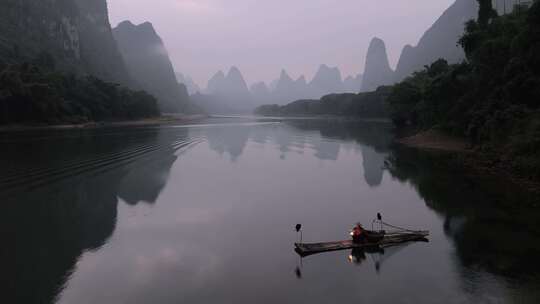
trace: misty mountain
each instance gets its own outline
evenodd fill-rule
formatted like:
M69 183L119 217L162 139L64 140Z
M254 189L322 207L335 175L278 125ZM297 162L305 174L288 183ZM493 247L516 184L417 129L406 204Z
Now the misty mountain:
M236 112L246 112L251 110L253 106L252 103L252 96L240 70L236 67L231 67L226 76L222 71L217 72L208 82L206 92L206 94L211 95L220 100L226 108L236 109Z
M343 88L344 92L350 92L348 93L356 92L360 92L362 87L363 74L359 74L355 76L349 76L344 79L343 84Z
M242 73L240 71L237 67L231 67L225 79L225 89L224 93L229 94L236 98L249 98L250 93L246 82L243 77Z
M196 93L201 91L201 88L194 82L192 78L186 75L186 76L181 73L178 73L177 71L176 75L177 81L180 83L185 85L187 89L189 94L192 95Z
M394 73L390 67L386 47L384 41L378 38L373 38L369 46L366 58L365 67L362 84L362 91L375 91L379 86L388 85L393 83Z
M250 91L254 94L259 95L268 95L270 94L270 90L266 84L267 83L261 82L257 82L250 87Z
M451 5L425 33L419 41L417 46L406 45L403 50L396 68L394 80L396 82L400 81L411 74L415 71L423 69L424 66L430 64L440 58L444 58L450 63L458 63L464 59L465 55L461 47L457 45L460 36L463 34L466 21L476 18L478 10L478 5L476 0L458 0ZM510 0L499 0L499 2L507 1L509 4Z
M117 82L128 85L130 81L126 68L113 38L109 21L106 0L87 1L83 0L67 0L59 1L45 0L41 1L21 0L6 0L0 2L0 58L0 62L10 63L33 62L44 53L52 56L56 69L79 74L91 74L106 81Z
M139 25L135 25L129 21L123 21L112 31L130 74L142 88L155 96L158 100L159 105L162 112L184 112L189 105L189 97L185 85L178 83L167 51L161 39L150 22L146 22Z
M201 109L205 112L211 114L234 114L243 113L247 111L242 111L231 106L226 102L224 102L223 98L218 96L205 93L204 94L200 92L196 92L196 93L190 96L191 104Z
M265 104L269 102L271 102L271 92L265 82L257 82L250 86L250 91L252 95L253 96L257 98L256 101L260 104Z
M274 80L268 85L263 82L256 82L248 89L244 79L238 68L233 67L226 76L222 71L217 72L208 82L205 94L200 94L197 100L204 100L201 104L207 105L206 110L211 113L214 113L214 109L221 111L225 109L236 109L236 112L240 112L251 111L257 106L270 103L284 105L296 100L305 99L317 99L329 94L346 92L357 93L361 90L362 75L352 76L347 77L346 81L342 80L341 71L336 67L329 67L323 64L309 83L303 75L294 80L286 70L282 70L278 79ZM219 102L222 103L222 107L215 104Z
M457 0L426 32L416 47L409 45L404 47L398 64L395 73L390 66L385 41L374 37L370 43L365 62L365 72L356 76L349 76L343 80L340 70L336 67L329 67L325 64L321 65L311 81L307 83L306 78L302 76L295 80L284 70L281 71L280 77L268 86L263 83L258 83L250 88L255 106L268 103L273 104L283 105L296 100L303 100L318 99L326 95L334 93L356 93L376 90L380 86L390 85L400 80L439 58L444 58L451 63L461 61L464 57L463 51L457 45L458 38L463 32L465 21L475 18L478 6L475 0ZM208 91L213 92L219 91L219 84L225 81L226 76L221 72L215 75L209 82Z
M336 67L331 68L323 64L319 68L314 77L310 83L310 87L314 94L319 95L324 95L332 93L339 93L343 92L343 85L342 78L340 70Z
M286 70L281 70L280 76L275 85L275 88L271 92L271 97L272 103L284 104L294 100L306 98L309 93L307 82L304 76L299 77L297 80L293 80L289 75ZM255 100L259 101L261 98L254 93ZM258 102L258 104L262 104L262 102Z
M225 84L225 74L221 71L219 71L211 77L207 84L206 94L207 93L213 93L222 92L226 89L224 88Z
M294 91L295 89L295 82L289 75L286 70L282 70L280 74L280 76L275 85L275 88L273 89L273 93L277 95L277 92L281 92L289 94L289 93Z

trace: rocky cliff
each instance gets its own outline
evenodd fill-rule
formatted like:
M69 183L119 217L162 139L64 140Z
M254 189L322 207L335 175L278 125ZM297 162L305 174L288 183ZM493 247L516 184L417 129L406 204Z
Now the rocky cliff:
M151 23L147 22L139 25L135 25L128 21L124 21L114 28L113 33L128 70L133 79L145 90L154 95L158 100L159 105L162 112L184 112L189 105L189 98L185 86L177 81L174 70L167 51L161 39Z
M104 80L113 81L117 81L126 84L130 84L127 70L114 38L108 16L107 0L75 0L79 11L79 28L80 44L81 62L86 71Z
M394 76L394 72L390 67L385 44L384 41L378 38L373 38L370 44L366 58L365 68L362 85L362 91L375 91L379 86L392 84Z
M0 6L0 62L8 63L16 63L40 60L44 57L51 58L56 68L80 74L92 74L104 80L129 84L129 78L124 65L113 38L108 18L106 0L2 0Z
M0 61L7 63L14 63L33 60L42 52L48 52L58 60L57 64L62 67L74 67L80 59L79 11L74 1L66 0L60 1L46 0L40 1L22 0L5 0L0 2L0 42Z
M476 0L458 0L448 8L432 26L427 30L418 43L416 47L409 45L405 46L402 53L396 69L394 80L397 82L412 74L415 71L420 70L426 65L430 64L440 58L444 58L450 63L455 63L459 62L465 58L462 48L457 44L459 37L463 34L466 21L476 18L478 9L478 5Z

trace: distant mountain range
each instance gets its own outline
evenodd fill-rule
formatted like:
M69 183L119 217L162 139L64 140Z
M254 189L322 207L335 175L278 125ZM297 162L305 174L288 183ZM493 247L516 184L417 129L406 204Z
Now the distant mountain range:
M406 77L430 64L438 59L442 58L446 60L450 63L457 63L465 59L465 55L462 49L458 44L459 37L463 34L466 21L477 18L478 8L478 4L476 0L456 0L423 35L416 46L406 45L403 49L395 71L392 71L389 66L384 41L374 37L367 55L363 91L373 90L382 85L387 85L402 81Z
M286 70L282 70L279 77L269 85L264 82L257 82L248 87L244 79L240 70L236 67L232 67L227 74L220 70L208 81L207 88L203 90L203 94L197 94L197 100L203 108L212 113L221 111L234 109L235 112L250 112L256 107L266 103L285 104L300 99L318 99L325 95L333 93L344 93L346 92L357 93L361 90L362 75L350 76L343 81L340 70L336 67L331 68L323 64L319 68L312 80L308 83L306 79L303 75L296 79L291 78Z
M109 21L106 0L20 1L9 0L0 2L0 60L0 64L31 62L45 53L51 55L58 70L83 75L93 75L106 81L123 84L134 89L143 89L157 97L161 110L167 112L181 112L191 108L189 96L197 94L197 100L208 100L207 105L219 103L218 108L244 112L249 111L259 105L269 103L282 105L300 99L318 99L327 94L368 91L374 91L378 86L390 84L401 80L417 70L439 58L445 58L451 63L458 62L464 59L464 54L457 45L457 41L464 28L464 22L476 16L478 6L476 0L456 0L426 32L415 47L408 45L404 47L395 71L389 65L384 41L378 38L372 40L366 57L365 71L361 74L343 79L339 68L321 65L311 81L302 76L296 79L291 78L287 71L283 70L277 79L268 84L259 82L248 87L239 69L233 66L227 74L218 71L209 82L206 89L199 88L189 77L175 72L163 42L150 23L136 25L125 21L112 31ZM512 7L514 0L497 0L497 10L502 13L506 6ZM20 18L22 13L27 18Z
M244 81L231 82L222 72L218 72L208 83L208 87L204 92L214 96L216 100L222 99L225 104L234 108L243 110L251 109L255 106L265 104L272 104L283 105L298 100L304 100L319 99L326 95L336 93L354 93L374 91L380 86L391 85L402 80L416 71L440 58L444 58L450 63L456 63L465 59L463 51L457 44L459 37L463 33L466 21L473 19L477 16L478 6L476 0L456 0L423 35L416 46L407 45L404 47L395 71L390 67L385 42L379 38L373 38L369 46L365 61L365 69L363 74L348 77L343 80L339 69L321 65L311 81L307 82L305 77L301 76L296 80L290 77L286 70L282 70L279 78L269 84L262 82L255 83L248 90ZM238 69L234 68L235 74L242 75ZM229 103L233 99L235 103Z
M478 5L476 0L458 0L453 3L423 35L416 46L406 45L403 49L395 71L390 68L384 42L380 39L374 38L371 43L367 54L362 91L370 91L374 90L379 86L392 84L401 81L414 72L423 69L424 66L430 64L440 58L446 59L450 63L457 63L465 59L465 55L462 49L458 44L459 37L463 34L466 21L476 18L478 10Z
M221 71L215 74L208 82L206 92L209 94L220 98L222 102L235 109L242 110L247 109L251 107L252 99L249 89L245 80L244 79L242 74L237 67L231 67L227 74L225 74Z

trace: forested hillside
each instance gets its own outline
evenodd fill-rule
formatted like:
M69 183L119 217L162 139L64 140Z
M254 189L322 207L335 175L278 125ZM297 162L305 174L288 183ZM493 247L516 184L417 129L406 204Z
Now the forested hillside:
M106 0L44 0L40 1L22 0L6 0L0 2L0 83L0 124L40 123L57 124L107 120L134 119L159 115L155 98L144 92L128 89L127 86L136 87L128 73L122 57L113 38L108 15Z
M105 82L93 76L86 76L82 77L66 74L32 64L27 63L16 65L0 65L0 124L39 123L55 124L70 123L81 123L92 121L119 120L123 119L127 120L158 116L159 112L156 99L152 96L142 91L133 91L119 85Z
M446 132L469 139L475 146L480 147L485 151L497 151L501 158L519 171L530 176L540 177L540 158L538 152L540 144L540 4L537 0L530 8L522 7L514 10L511 14L498 17L489 0L478 0L481 5L477 21L469 21L466 26L466 30L459 42L466 54L467 60L460 64L450 65L444 60L437 61L395 86L388 100L392 108L392 118L398 126L408 125L421 130L438 128Z
M299 100L283 106L275 105L266 105L256 108L255 113L259 115L274 116L294 116L317 115L329 115L353 117L364 118L381 118L388 117L389 113L389 108L386 100L391 91L391 87L379 87L376 91L356 94L351 93L326 95L319 100Z

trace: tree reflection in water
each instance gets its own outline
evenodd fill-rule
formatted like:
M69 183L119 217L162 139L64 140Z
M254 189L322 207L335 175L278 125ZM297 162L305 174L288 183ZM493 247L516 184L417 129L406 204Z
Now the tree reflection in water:
M459 156L455 155L427 153L408 148L396 147L389 158L389 172L401 181L412 184L425 201L427 206L444 218L444 233L454 242L456 255L460 264L460 273L464 278L463 282L469 282L480 285L483 272L505 279L509 284L523 288L532 282L539 282L536 276L540 271L540 264L537 260L540 255L540 210L530 206L538 201L535 195L521 191L511 184L497 179L470 175L460 167ZM482 286L464 286L465 290L473 294Z

